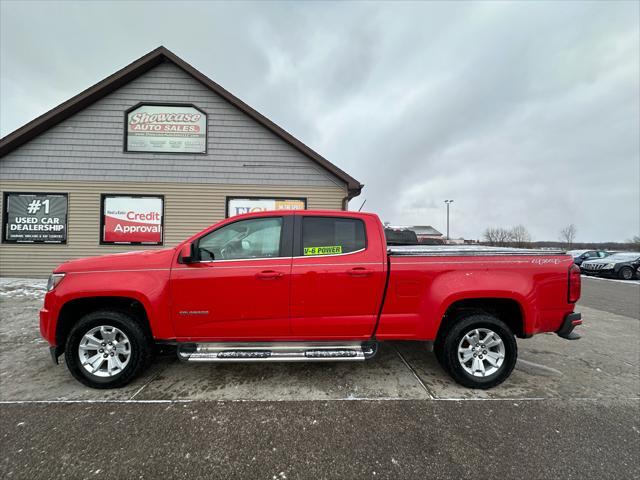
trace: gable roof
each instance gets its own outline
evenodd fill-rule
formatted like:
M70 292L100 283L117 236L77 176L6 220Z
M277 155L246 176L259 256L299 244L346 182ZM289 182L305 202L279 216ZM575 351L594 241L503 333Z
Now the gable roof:
M0 139L0 158L52 127L145 73L163 62L168 61L176 65L211 90L226 100L328 171L345 182L348 187L349 199L359 195L364 185L352 177L296 138L199 71L164 47L160 46L132 63L47 112L11 133Z
M441 233L433 227L429 225L425 226L414 226L406 227L411 230L415 231L416 234L419 235L442 236L444 234Z

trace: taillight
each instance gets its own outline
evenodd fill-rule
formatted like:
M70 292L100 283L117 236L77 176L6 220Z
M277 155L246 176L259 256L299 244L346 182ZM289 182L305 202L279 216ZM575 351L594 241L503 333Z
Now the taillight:
M569 270L568 295L568 303L574 303L578 301L580 297L581 293L581 274L580 269L577 265L573 264Z

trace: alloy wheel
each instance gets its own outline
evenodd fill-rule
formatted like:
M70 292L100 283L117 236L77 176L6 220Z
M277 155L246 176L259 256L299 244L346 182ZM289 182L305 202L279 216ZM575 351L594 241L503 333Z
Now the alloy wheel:
M78 346L78 353L82 367L91 374L100 377L111 377L120 373L125 369L131 358L131 344L126 334L121 330L114 326L102 325L91 329L82 337Z
M476 328L466 333L459 343L457 353L458 361L465 371L475 377L484 377L489 376L497 372L504 362L506 351L504 343L499 335L493 331L487 328Z

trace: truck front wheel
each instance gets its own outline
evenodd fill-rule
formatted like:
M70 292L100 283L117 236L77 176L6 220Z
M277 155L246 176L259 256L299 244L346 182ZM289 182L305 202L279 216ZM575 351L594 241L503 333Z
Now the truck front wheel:
M439 359L445 368L455 381L464 386L472 388L487 389L500 384L510 375L516 363L517 357L517 346L514 334L502 320L490 314L474 314L459 320L449 329L440 345Z
M118 311L105 310L88 313L73 327L67 339L65 350L66 365L74 377L87 386L100 389L121 387L127 384L147 365L152 351L149 339L137 321L126 314Z

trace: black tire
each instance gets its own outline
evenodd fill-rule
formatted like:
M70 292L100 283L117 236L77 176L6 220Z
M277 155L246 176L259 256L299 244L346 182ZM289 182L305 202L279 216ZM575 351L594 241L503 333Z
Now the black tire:
M443 369L446 373L450 374L449 369L449 364L445 360L444 353L444 341L445 335L440 335L436 340L433 346L433 350L436 358L439 364Z
M516 364L517 358L517 345L514 334L502 320L490 314L483 313L468 316L455 321L442 337L441 344L440 361L444 368L456 382L466 387L478 389L488 389L498 385L508 378ZM478 328L484 328L495 332L502 340L504 347L504 360L495 372L484 377L475 376L465 370L458 358L458 346L466 334Z
M81 318L68 335L65 348L65 359L68 369L75 378L83 384L92 388L103 389L123 387L133 380L150 362L152 354L152 344L139 322L123 312L106 310L102 310L90 313ZM112 376L102 377L95 375L88 371L82 366L78 351L80 342L84 335L92 329L101 326L116 327L128 337L130 344L130 354L129 361L121 371Z
M634 273L632 268L627 266L624 266L619 270L618 275L620 279L627 280L632 280L634 276Z

